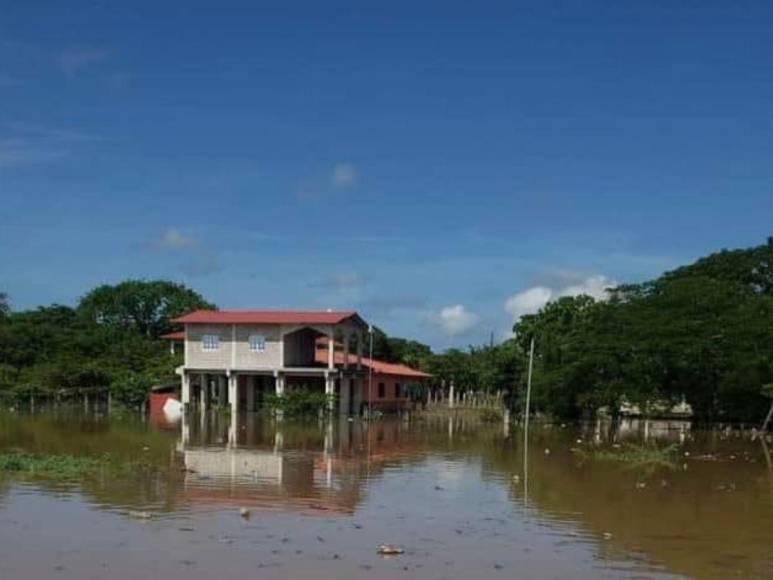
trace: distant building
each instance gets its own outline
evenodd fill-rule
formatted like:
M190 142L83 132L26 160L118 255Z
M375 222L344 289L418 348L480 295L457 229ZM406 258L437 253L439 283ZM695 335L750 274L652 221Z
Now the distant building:
M280 395L293 388L305 388L337 395L338 410L344 414L357 414L371 403L374 410L392 410L404 407L409 403L407 385L425 380L429 375L408 367L369 359L363 356L368 330L366 322L354 311L223 311L197 310L172 321L184 326L184 331L163 336L171 342L183 344L184 364L176 370L181 377L181 400L186 407L193 405L205 408L213 404L229 405L233 411L257 410L268 393Z

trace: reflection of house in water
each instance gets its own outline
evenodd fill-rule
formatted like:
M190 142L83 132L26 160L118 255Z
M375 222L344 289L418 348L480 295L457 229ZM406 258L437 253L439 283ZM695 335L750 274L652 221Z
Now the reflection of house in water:
M197 505L229 505L262 509L298 510L321 514L333 512L352 513L360 501L370 478L380 475L383 464L396 459L416 455L416 446L403 430L401 422L354 423L347 421L308 425L287 425L255 416L239 422L218 414L202 414L190 422L186 416L183 420L183 433L180 447L186 470L184 495Z

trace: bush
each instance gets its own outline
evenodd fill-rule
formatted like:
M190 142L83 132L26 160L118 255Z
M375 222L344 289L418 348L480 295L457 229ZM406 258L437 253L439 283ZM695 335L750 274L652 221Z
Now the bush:
M135 373L129 373L121 376L112 382L110 386L110 392L114 401L127 407L135 408L144 404L150 391L155 381L151 376L145 374Z
M280 411L284 414L290 416L317 415L321 410L325 410L335 397L334 395L328 396L324 392L314 391L310 391L305 388L288 390L284 395L279 396L274 394L267 396L265 400L266 406L273 411Z
M480 411L480 420L485 423L497 423L503 421L503 416L500 411L496 409L485 408Z

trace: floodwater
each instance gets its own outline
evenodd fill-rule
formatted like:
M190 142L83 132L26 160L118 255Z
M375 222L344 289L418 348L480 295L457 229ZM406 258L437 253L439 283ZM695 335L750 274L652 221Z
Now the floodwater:
M369 422L294 423L251 416L236 419L215 412L191 417L181 424L58 413L0 415L0 450L21 449L31 452L98 456L104 453L138 467L66 481L0 474L0 578L114 579L277 578L287 579L412 578L773 578L773 469L767 442L749 432L691 429L687 423L633 422L620 425L532 426L526 455L522 431L479 422L471 415L390 418ZM634 465L606 460L595 452L646 441L647 446L678 446L671 465ZM401 555L385 557L376 552L382 543L403 547Z

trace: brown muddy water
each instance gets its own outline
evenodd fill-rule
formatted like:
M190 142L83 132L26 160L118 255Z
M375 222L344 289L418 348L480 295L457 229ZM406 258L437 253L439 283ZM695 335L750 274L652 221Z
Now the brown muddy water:
M31 416L0 414L0 452L16 449L34 453L100 456L104 453L133 467L67 479L8 472L0 476L0 578L114 579L277 578L285 579L414 578L750 578L773 577L773 475L768 442L748 432L691 429L686 423L630 422L614 428L603 425L533 427L525 455L522 432L480 422L470 415L304 424L215 414L193 415L183 424L154 424L141 420L50 413ZM611 460L601 452L619 453L630 444L644 444L646 449L674 446L669 461L636 464ZM383 557L376 552L382 543L403 547L402 555Z

